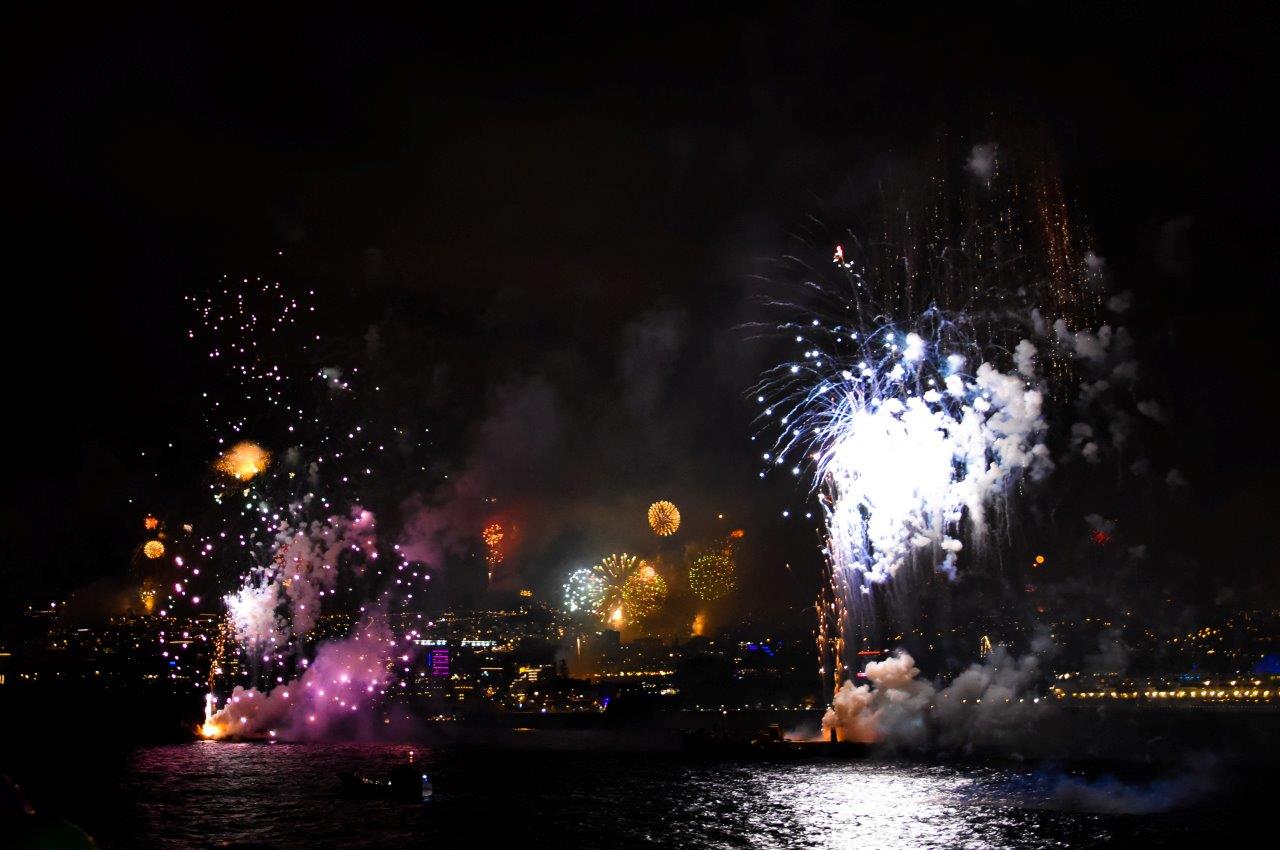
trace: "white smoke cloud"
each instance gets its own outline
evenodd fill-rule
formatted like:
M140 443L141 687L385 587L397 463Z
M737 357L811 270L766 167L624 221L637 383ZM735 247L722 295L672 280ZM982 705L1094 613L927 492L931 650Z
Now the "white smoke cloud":
M1107 519L1096 513L1090 513L1084 517L1084 521L1089 525L1092 530L1108 534L1114 532L1116 526L1115 522Z
M1031 690L1039 674L1039 657L1033 654L1015 660L1003 646L997 646L983 663L972 665L941 691L931 681L919 679L920 672L909 653L900 649L883 661L869 663L864 671L869 684L859 685L846 681L837 691L822 723L827 734L834 729L841 740L884 744L909 749L937 748L948 751L1008 750L1035 733L1035 723L1047 714L1049 705Z
M323 595L335 587L339 571L339 558L346 549L356 551L370 558L376 558L373 515L357 505L349 517L334 516L323 522L316 521L295 527L284 521L278 527L271 563L251 569L240 590L225 597L236 639L249 648L259 648L282 644L293 636L304 636L313 629L320 610Z
M1216 784L1212 771L1201 764L1194 768L1172 778L1143 783L1126 783L1112 776L1105 776L1093 781L1065 775L1057 777L1050 791L1046 807L1057 810L1112 814L1142 815L1163 812L1195 801L1213 792Z
M988 182L994 174L997 164L998 145L994 143L986 143L984 144L975 144L967 161L966 166L970 172L980 179Z
M1036 347L1028 340L1024 339L1019 342L1014 351L1014 361L1017 372L1029 379L1033 379L1036 375L1035 363Z
M1146 400L1137 402L1137 408L1140 413L1158 422L1165 422L1165 415L1163 410L1159 403L1153 400Z
M1125 290L1109 297L1106 302L1106 308L1110 311L1116 313L1123 313L1129 310L1132 305L1133 297L1131 291Z

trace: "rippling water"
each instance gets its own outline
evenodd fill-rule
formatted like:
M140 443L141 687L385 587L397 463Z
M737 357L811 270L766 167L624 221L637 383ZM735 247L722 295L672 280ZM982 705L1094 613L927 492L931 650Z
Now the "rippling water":
M335 774L344 769L383 775L406 758L409 747L383 744L271 744L201 743L137 748L76 772L58 812L88 829L104 848L191 848L248 845L281 848L507 846L583 848L646 846L729 848L1053 847L1122 843L1163 843L1209 833L1212 822L1193 796L1178 797L1178 786L1072 784L1064 796L1063 776L1029 769L878 761L814 761L771 763L693 761L674 754L462 748L417 750L416 759L432 776L437 794L426 804L345 800Z

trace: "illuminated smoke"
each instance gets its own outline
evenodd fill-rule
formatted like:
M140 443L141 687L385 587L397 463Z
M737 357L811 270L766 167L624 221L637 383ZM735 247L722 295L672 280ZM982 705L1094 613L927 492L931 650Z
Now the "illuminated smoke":
M289 740L320 739L355 727L366 726L371 722L370 712L386 692L394 642L386 625L380 621L365 621L351 637L320 644L313 661L297 679L277 686L266 692L237 686L220 710L216 710L212 694L206 701L206 720L199 730L205 738L262 737Z
M869 684L857 685L847 681L838 689L822 723L825 732L835 731L840 740L885 744L910 749L935 748L947 751L1007 750L1020 744L1050 708L1033 690L1039 674L1039 657L1033 653L1015 660L1003 646L997 646L981 664L973 664L941 691L932 682L921 679L912 657L902 649L883 661L868 663L864 672Z
M279 524L271 563L252 569L238 591L225 597L236 639L248 648L283 644L289 637L306 635L314 628L324 595L333 591L339 575L340 560L344 552L354 552L365 558L376 559L374 516L357 505L348 517L334 516L323 522L315 521L294 526L286 521Z

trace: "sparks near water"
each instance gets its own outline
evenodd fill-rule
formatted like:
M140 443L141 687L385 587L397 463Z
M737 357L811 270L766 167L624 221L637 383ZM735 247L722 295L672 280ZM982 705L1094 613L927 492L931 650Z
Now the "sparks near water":
M176 575L162 599L149 575L147 607L166 612L184 604L197 613L219 605L226 613L214 641L203 724L197 730L205 737L315 738L367 724L392 687L402 687L416 630L410 627L393 637L388 618L397 609L406 610L432 579L425 565L401 554L400 547L381 538L372 504L403 497L397 486L381 484L424 448L424 431L382 421L370 401L382 390L377 381L340 361L354 358L329 349L314 326L314 293L292 294L283 283L257 278L226 279L206 295L186 299L196 308L189 340L203 347L213 370L201 394L211 447L205 511L143 549L149 562ZM321 617L330 613L348 616L351 625L320 630ZM162 519L148 515L147 530L168 528Z

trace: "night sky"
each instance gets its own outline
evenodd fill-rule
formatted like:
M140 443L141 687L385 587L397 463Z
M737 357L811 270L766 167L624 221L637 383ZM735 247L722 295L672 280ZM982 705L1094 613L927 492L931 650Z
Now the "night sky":
M826 220L942 131L969 139L993 111L1013 111L1048 127L1072 197L1094 233L1117 288L1132 289L1145 366L1161 383L1193 500L1177 533L1188 557L1173 578L1190 591L1221 583L1250 594L1275 593L1275 433L1266 411L1272 382L1277 139L1272 131L1274 11L1185 13L1165 5L1047 18L1038 3L890 17L831 4L790 9L785 17L653 7L605 20L582 8L359 21L300 11L290 18L72 14L10 23L6 144L10 178L6 353L10 428L0 566L7 609L125 571L137 538L140 450L174 440L184 448L170 463L198 471L210 458L195 404L206 366L184 338L192 317L182 297L214 286L220 276L269 276L318 294L320 324L341 360L373 359L394 384L387 403L397 418L431 427L439 468L480 476L499 499L549 531L517 582L553 588L556 565L609 539L629 545L621 520L658 497L672 498L709 530L718 511L749 530L744 603L774 613L803 611L813 596L818 558L814 526L779 521L780 509L805 503L793 482L760 484L747 390L778 352L750 341L740 327L757 315L756 297L815 217L836 231L855 223ZM436 492L438 478L408 473L388 500Z

